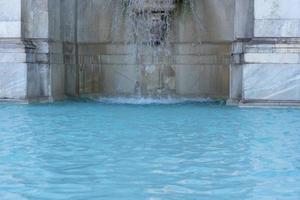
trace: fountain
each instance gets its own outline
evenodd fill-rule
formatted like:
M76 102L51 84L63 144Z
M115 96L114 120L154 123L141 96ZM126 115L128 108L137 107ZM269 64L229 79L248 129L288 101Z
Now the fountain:
M120 1L112 0L105 7L110 7L114 10L113 19L113 25L111 30L112 40L117 44L122 40L115 39L114 35L124 31L124 38L125 46L135 46L131 52L124 52L124 54L130 54L134 56L135 64L134 92L131 92L130 96L134 96L139 98L144 97L169 97L175 95L175 78L176 74L175 69L172 65L174 64L173 57L174 46L176 39L175 27L181 13L188 15L191 14L194 21L197 22L197 27L195 44L199 43L199 33L203 30L201 18L197 11L197 5L194 0L124 0ZM128 77L128 72L121 70L117 72L124 77ZM123 86L119 86L113 90L107 93L114 95L114 91L118 92L119 88Z
M174 13L179 5L186 8L188 4L195 21L197 22L198 28L200 31L204 30L202 20L198 13L197 13L195 0L127 0L123 0L122 3L123 9L125 14L123 16L126 20L126 39L128 44L132 41L139 46L139 50L143 49L149 50L151 54L157 55L161 54L168 55L170 54L170 44L171 26L172 20L175 20ZM140 51L137 52L141 53Z
M67 1L63 0L27 1L8 1L0 0L0 52L2 56L0 60L0 99L43 99L47 100L63 98L67 96L99 96L126 97L130 96L147 97L166 97L203 98L207 97L240 100L244 102L260 100L280 101L284 100L299 101L297 81L289 89L292 95L286 98L285 85L289 85L290 76L298 72L295 67L298 63L293 54L298 52L299 32L297 23L299 6L289 7L287 1L281 0L272 1L256 0L138 0L81 0ZM272 77L273 70L282 75L275 81L285 83L274 89L272 84L261 79L260 74ZM256 92L261 88L272 88L266 91ZM283 61L276 59L285 55ZM261 73L255 73L260 69Z
M123 5L125 10L126 26L126 39L128 44L130 40L135 42L134 43L138 45L138 49L140 49L136 52L140 55L142 50L143 49L152 53L156 55L163 53L167 54L169 45L170 22L172 13L176 7L176 0L124 0Z

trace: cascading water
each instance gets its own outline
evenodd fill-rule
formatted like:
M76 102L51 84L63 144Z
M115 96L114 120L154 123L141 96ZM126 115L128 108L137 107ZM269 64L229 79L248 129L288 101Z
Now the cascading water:
M200 31L203 29L201 21L202 21L197 9L198 4L198 0L110 0L115 9L114 17L113 19L112 36L119 33L118 29L121 30L125 30L124 37L125 44L130 44L135 46L135 51L132 51L136 58L137 67L136 70L139 77L136 83L136 95L140 97L144 96L145 94L150 96L162 94L170 94L170 87L165 84L163 75L159 75L159 83L152 94L147 88L143 93L143 88L146 88L148 83L144 81L144 74L147 73L151 74L156 70L162 71L170 69L172 64L169 56L172 55L171 43L174 42L172 28L173 22L177 19L176 16L178 11L182 11L192 15ZM148 57L152 57L152 61L156 59L160 59L157 63L156 61L150 66L145 66L143 63L143 57Z
M151 96L163 93L168 94L170 92L166 92L166 88L163 83L161 75L159 75L159 82L155 90L154 94L148 90L148 83L144 81L144 74L152 74L156 70L161 69L171 64L166 62L160 63L159 67L154 65L146 66L142 64L142 56L146 55L152 57L152 59L170 55L170 27L172 15L176 7L176 0L123 0L123 5L125 17L126 33L126 37L127 43L134 43L136 46L136 62L139 66L136 68L139 79L136 83L136 94L139 98L146 94Z
M172 12L176 7L175 0L123 0L123 5L125 9L126 25L126 35L127 41L133 41L138 47L138 55L143 51L149 51L155 54L168 54L169 44L170 28L171 16Z
M199 31L203 31L202 20L196 8L197 6L197 0L115 0L122 3L122 12L118 12L116 17L115 15L115 19L122 17L125 18L125 24L126 28L125 39L127 43L133 43L137 45L138 49L137 54L140 55L144 52L148 53L155 55L170 55L170 42L172 38L171 25L174 18L174 14L177 8L181 6L185 8L189 8L190 12L191 12L199 30Z

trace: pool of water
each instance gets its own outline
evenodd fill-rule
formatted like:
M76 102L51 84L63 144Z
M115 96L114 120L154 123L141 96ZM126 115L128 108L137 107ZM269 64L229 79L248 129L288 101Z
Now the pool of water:
M137 105L88 102L70 102L50 104L24 105L0 104L0 200L98 200L102 199L151 200L216 200L277 199L300 200L300 109L244 109L233 107L227 107L218 103L185 103Z

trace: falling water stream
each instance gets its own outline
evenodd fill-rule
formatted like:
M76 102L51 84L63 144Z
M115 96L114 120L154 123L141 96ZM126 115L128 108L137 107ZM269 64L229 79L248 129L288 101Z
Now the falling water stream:
M118 34L118 29L120 30L123 23L124 27L124 39L126 44L131 44L135 46L135 50L133 53L135 57L137 65L137 74L141 74L143 56L146 55L152 57L152 61L158 59L161 66L171 66L170 59L171 54L171 44L174 40L173 35L173 27L172 27L174 20L177 20L177 13L179 10L191 14L199 32L203 30L201 15L199 13L197 0L110 0L109 3L114 9L113 25L112 30L112 35ZM136 95L141 98L141 80L136 83ZM165 86L161 86L163 91Z
M125 40L127 44L137 44L137 54L140 55L144 53L155 55L170 55L170 44L172 40L172 22L176 20L175 13L178 8L181 7L186 11L191 13L199 31L203 30L203 26L202 19L197 8L198 5L197 0L110 0L109 3L114 5L116 11L114 15L115 26L120 26L121 19L125 19L125 27L126 31L125 36ZM112 32L116 31L118 27L113 27Z

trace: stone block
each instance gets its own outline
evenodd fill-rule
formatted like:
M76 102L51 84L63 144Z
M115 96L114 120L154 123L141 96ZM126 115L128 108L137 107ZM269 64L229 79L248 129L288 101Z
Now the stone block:
M72 64L65 64L66 73L65 76L65 94L71 96L76 96L77 94L77 80L76 65Z
M27 65L24 63L0 63L0 99L7 99L5 98L12 99L26 99L27 93Z
M64 98L65 94L65 66L62 64L52 64L50 65L51 75L51 97L54 99L60 99Z
M133 65L137 63L136 57L131 55L101 55L101 62L104 64L114 64Z
M51 93L50 76L50 68L48 64L40 64L30 63L32 64L28 64L28 70L27 74L28 78L28 84L27 82L28 87L27 92L28 92L27 97L29 99L37 99L47 97L51 97Z
M232 64L230 66L230 99L235 99L239 100L242 99L242 89L243 91L242 84L243 79L242 72L243 67L242 65L238 65Z
M257 37L300 37L300 19L256 19L255 21L254 36Z
M248 53L244 54L244 62L247 63L265 63L284 64L295 64L300 63L300 54L296 53L290 54L292 53Z
M234 29L234 37L235 39L246 38L252 38L253 36L254 16L254 0L235 0L235 10Z
M26 54L24 53L0 53L0 63L25 63L26 61Z
M19 21L0 21L0 39L1 37L6 38L17 38L21 36L21 22Z
M281 101L300 101L300 64L248 64L243 66L243 100L258 100Z
M203 44L191 43L177 43L172 45L173 51L175 55L193 55L197 54L204 55L219 55L230 54L231 43L227 44L226 43L222 44L223 43L218 44L202 43Z
M202 66L196 65L176 65L176 93L179 95L185 96L208 97L224 97L228 96L229 82L229 70L227 66L219 65L200 65Z
M138 66L134 65L103 65L101 69L102 73L103 93L105 95L116 95L120 96L125 95L135 95L140 84L138 82Z
M87 95L100 94L102 89L101 86L102 85L101 78L101 65L97 64L82 64L84 65L79 65L80 68L79 73L79 83L80 95Z
M176 55L178 56L174 56L174 62L175 64L190 65L202 65L200 64L209 65L228 64L229 64L230 60L230 57L226 55L222 56L223 55Z
M21 1L23 0L0 0L0 21L5 21L9 22L14 21L21 21Z
M299 12L300 8L300 1L296 0L255 0L254 19L255 19L254 26L254 37L300 37L300 16Z
M255 19L300 19L300 11L299 13L300 7L300 1L298 0L255 0Z
M24 38L48 38L49 34L49 19L48 0L27 0L22 2L22 27L23 31L22 34Z

